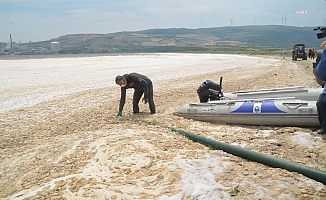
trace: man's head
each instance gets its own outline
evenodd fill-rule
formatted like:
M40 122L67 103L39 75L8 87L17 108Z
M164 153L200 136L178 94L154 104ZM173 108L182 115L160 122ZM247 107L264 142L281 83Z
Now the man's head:
M116 84L122 87L125 87L127 85L127 81L125 77L123 76L118 75L118 77L117 75L115 80Z

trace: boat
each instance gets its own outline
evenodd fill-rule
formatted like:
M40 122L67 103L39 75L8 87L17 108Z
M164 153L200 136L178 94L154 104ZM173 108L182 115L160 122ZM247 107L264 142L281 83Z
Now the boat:
M320 126L318 118L318 114L316 104L319 96L322 92L323 88L300 86L278 88L254 90L226 93L222 93L222 76L220 79L220 90L218 91L209 89L218 96L217 100L205 102L206 103L193 103L187 104L178 109L174 114L185 118L216 123L252 125L286 126L315 127Z
M311 101L317 101L319 96L322 92L323 88L319 87L318 88L314 87L300 86L296 86L294 87L286 87L282 88L264 89L254 90L235 92L227 93L223 93L219 96L221 96L220 100L237 100L242 99L269 98L290 97L297 99ZM220 93L220 91L216 91L210 90L214 93Z
M218 100L234 100L247 99L270 98L290 97L292 98L310 101L317 101L320 94L322 93L323 89L322 87L318 87L298 86L288 87L278 88L264 89L252 90L235 92L227 93L223 93L222 90L222 83L223 77L220 77L220 89L218 90L209 89L210 91L216 95Z
M289 97L285 98L244 99L230 100L220 100L210 101L206 103L193 103L187 104L178 109L174 114L178 116L195 120L217 123L248 125L284 126L311 127L318 127L319 125L316 101L304 100Z

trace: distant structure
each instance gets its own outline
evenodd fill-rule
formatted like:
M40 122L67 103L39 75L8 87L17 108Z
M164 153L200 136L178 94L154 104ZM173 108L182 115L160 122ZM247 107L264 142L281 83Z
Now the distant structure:
M12 41L12 37L10 33L10 43L11 47L10 48L10 52L14 51L13 50Z
M60 43L58 42L51 42L51 50L54 51L59 51L60 49Z

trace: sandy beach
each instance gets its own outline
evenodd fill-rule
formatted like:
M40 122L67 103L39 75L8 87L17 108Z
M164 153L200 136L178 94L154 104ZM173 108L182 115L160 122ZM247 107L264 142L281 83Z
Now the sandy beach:
M196 91L200 84L207 79L217 82L223 75L223 92L231 92L267 88L298 86L317 86L311 68L313 60L293 62L290 57L283 60L279 57L269 56L261 56L197 54L141 54L137 55L101 56L88 57L0 60L0 184L0 199L101 199L105 200L142 199L176 200L181 199L326 199L326 185L300 174L250 161L194 142L177 133L156 124L164 125L216 140L326 171L326 135L320 135L316 132L318 128L254 126L215 124L190 120L173 115L176 110L184 104L199 101ZM151 116L148 106L140 103L140 114L136 115L132 114L132 88L128 91L127 98L122 117L117 117L121 88L114 83L115 76L135 72L147 75L154 82L154 99L158 113Z

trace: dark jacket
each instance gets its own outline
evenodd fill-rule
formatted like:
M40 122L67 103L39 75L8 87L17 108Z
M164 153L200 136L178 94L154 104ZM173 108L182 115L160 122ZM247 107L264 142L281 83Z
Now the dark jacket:
M126 96L126 90L130 88L134 88L137 91L144 91L144 98L147 99L148 99L148 88L151 84L152 86L152 81L147 77L144 75L143 75L136 73L129 73L131 74L126 74L122 75L126 78L127 82L127 84L125 87L121 87L121 95L119 108L119 112L122 112L125 102Z

